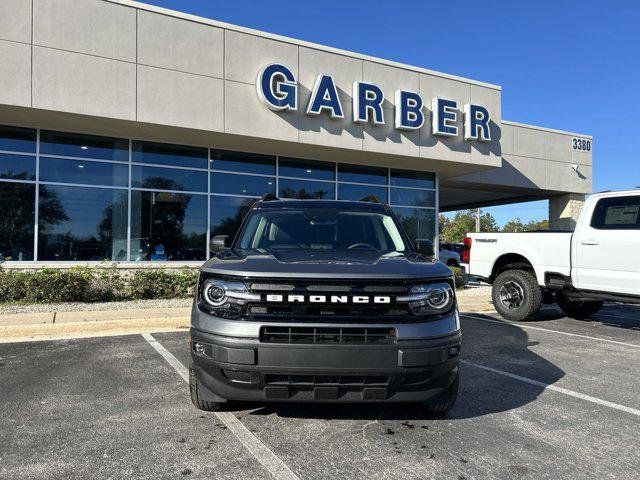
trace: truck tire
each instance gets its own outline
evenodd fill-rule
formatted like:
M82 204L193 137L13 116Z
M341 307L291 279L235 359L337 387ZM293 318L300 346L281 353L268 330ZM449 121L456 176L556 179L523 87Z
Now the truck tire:
M577 319L584 319L597 313L605 303L602 301L587 301L571 300L565 297L562 293L558 293L556 296L557 303L564 312L567 317Z
M189 368L189 383L191 400L195 407L201 410L211 412L223 410L226 406L226 402L221 402L213 400L204 395L203 394L203 388L197 380L193 369Z
M499 274L493 283L492 290L492 299L495 309L503 318L513 321L526 321L531 319L538 311L541 305L542 299L542 291L535 276L530 272L522 270L508 270Z
M458 372L452 384L441 394L424 404L424 407L427 413L437 415L445 415L454 405L458 396L459 384L459 372Z

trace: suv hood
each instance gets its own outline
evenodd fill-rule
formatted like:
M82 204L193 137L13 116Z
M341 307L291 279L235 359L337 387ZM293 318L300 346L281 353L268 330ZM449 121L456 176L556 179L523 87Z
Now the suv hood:
M406 279L441 278L451 276L451 272L444 264L417 254L390 256L381 256L377 251L365 250L333 251L290 249L267 254L258 253L244 254L229 250L224 251L207 261L201 270L213 274L258 278L305 278L338 280L343 279Z

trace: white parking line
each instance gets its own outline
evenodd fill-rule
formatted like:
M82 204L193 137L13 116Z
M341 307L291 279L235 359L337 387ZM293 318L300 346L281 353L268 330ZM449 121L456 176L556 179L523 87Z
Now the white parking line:
M640 348L640 345L612 340L608 339L573 333L560 331L528 325L502 320L492 319L465 314L461 314L461 317L466 318L488 322L488 323L501 324L514 325L525 329L529 329L564 335L589 339L609 343L636 348Z
M269 471L273 477L279 480L300 480L298 476L268 447L258 438L246 428L242 422L230 412L214 412L217 416L257 460L261 464ZM180 376L185 382L189 383L189 376L188 369L170 352L150 334L141 334L144 338L171 366Z
M593 403L611 408L635 415L640 417L640 410L611 402L595 397L552 385L541 382L525 377L476 363L464 360L460 360L460 362L477 368L517 380L540 387L546 390L550 390L587 401Z

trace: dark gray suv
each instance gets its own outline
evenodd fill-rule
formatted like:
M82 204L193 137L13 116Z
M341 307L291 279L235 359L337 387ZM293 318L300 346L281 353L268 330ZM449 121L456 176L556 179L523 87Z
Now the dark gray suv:
M411 242L391 209L371 197L363 201L281 200L269 195L251 206L233 242L227 247L225 238L214 237L211 247L220 251L202 266L192 314L190 384L192 402L202 410L219 410L233 400L292 402L421 402L432 413L443 413L450 409L457 397L459 377L458 370L461 336L452 273L446 266L434 260L431 242Z

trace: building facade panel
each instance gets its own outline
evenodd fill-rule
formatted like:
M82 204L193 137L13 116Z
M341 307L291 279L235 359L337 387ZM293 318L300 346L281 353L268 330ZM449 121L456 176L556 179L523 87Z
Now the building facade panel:
M158 68L139 65L137 76L137 120L143 122L214 131L224 132L224 103L223 80Z
M224 68L224 33L223 29L175 18L165 15L149 12L139 11L138 16L137 39L137 59L140 64L177 70L185 72L223 78Z
M82 54L34 46L33 51L33 107L50 110L129 120L136 120L136 64Z
M227 29L225 33L225 79L255 85L259 70L268 64L276 62L286 64L298 79L298 46L292 44Z
M0 4L0 39L24 43L31 43L32 25L32 2L27 0L3 0Z
M0 41L0 64L2 67L0 70L0 104L23 106L27 107L31 106L31 46L29 45L5 41Z
M134 63L136 59L136 9L99 0L33 0L33 42L37 45L110 58Z

